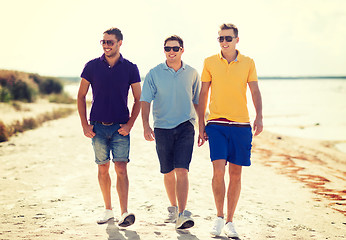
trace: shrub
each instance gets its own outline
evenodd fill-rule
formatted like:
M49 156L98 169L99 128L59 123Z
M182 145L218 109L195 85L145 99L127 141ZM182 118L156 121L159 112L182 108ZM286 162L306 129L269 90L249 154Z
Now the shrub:
M1 120L0 122L0 142L3 142L8 140L9 136L8 132L5 125Z
M6 70L0 70L0 84L2 89L8 89L6 90L2 90L3 100L9 101L13 99L14 100L18 100L30 102L33 102L37 94L38 86L33 79L29 77L29 74L22 72Z
M15 120L9 127L8 132L10 136L11 136L17 133L18 132L24 132L24 130L23 126L20 122L19 120Z
M24 119L23 120L23 124L22 124L24 131L27 130L34 129L38 127L39 125L39 123L33 118L26 118Z
M43 77L39 76L41 75L31 73L30 75L29 73L29 78L31 78L35 83L39 85L40 84L44 81Z
M9 102L12 98L12 97L11 93L9 89L5 87L2 87L0 84L0 102Z
M19 81L15 81L11 87L9 88L11 92L13 100L18 100L32 102L35 100L36 93L34 89L30 87L27 83L21 80L17 80Z
M47 78L39 84L39 88L41 93L46 94L58 93L62 93L63 88L63 84L58 80L53 78Z
M8 102L12 100L17 100L21 101L32 102L35 100L38 93L45 95L56 94L63 94L63 84L60 79L52 77L43 77L37 74L32 73L28 73L16 71L6 70L0 70L0 102ZM64 95L60 97L55 97L57 102L60 101L65 102L63 101L73 102Z

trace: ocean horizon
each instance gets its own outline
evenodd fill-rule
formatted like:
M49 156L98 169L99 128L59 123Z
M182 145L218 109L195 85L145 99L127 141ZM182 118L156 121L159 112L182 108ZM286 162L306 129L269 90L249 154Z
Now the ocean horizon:
M319 76L258 76L258 79L261 80L327 80L329 79L334 80L338 80L338 79L342 80L346 80L346 76L340 75L341 76L337 76L329 75L331 76L326 75L323 75ZM77 76L58 76L57 78L62 80L65 82L79 82L81 78ZM142 81L144 81L145 76L141 76Z

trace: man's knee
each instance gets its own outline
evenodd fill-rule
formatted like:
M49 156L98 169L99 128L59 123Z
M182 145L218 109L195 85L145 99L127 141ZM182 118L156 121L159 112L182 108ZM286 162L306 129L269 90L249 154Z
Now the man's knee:
M188 170L184 168L175 168L175 173L177 177L187 177L188 175Z
M215 160L217 161L213 161L213 173L214 177L219 178L223 178L225 173L225 167L226 161L224 160Z
M109 174L109 161L108 163L100 165L98 165L98 172L99 176L105 176Z
M231 164L233 165L230 165L229 173L230 177L230 180L233 181L240 181L241 179L242 170L242 166Z
M117 176L127 176L127 162L116 162L115 165L115 170L117 174Z

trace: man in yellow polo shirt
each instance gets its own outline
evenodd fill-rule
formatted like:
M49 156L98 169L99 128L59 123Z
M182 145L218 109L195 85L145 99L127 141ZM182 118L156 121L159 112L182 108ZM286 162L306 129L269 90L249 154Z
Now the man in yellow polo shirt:
M204 66L201 78L202 84L199 100L199 130L198 145L200 146L209 139L210 155L213 166L213 173L212 186L217 212L217 217L210 233L215 236L219 236L223 230L228 237L237 237L239 236L234 227L233 221L233 217L240 194L241 186L241 178L242 166L251 166L250 158L252 143L252 129L255 136L261 133L263 129L262 116L262 103L254 61L250 58L241 54L236 48L236 44L239 42L238 31L237 27L232 24L223 24L220 27L218 40L221 48L221 53L212 56L205 59ZM247 86L249 86L256 111L256 117L253 124L253 130L250 124L246 95ZM225 219L223 209L226 190L224 176L227 162L229 166L229 174L230 182L227 191L227 214ZM211 91L209 110L210 113L207 120L207 125L205 125L205 115L210 87Z

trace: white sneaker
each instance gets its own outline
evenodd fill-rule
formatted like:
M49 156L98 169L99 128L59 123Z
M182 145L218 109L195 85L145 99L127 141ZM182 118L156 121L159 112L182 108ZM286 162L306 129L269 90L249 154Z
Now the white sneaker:
M103 224L107 222L111 219L114 219L114 215L112 210L106 209L103 214L97 221L98 224Z
M178 207L176 206L171 206L167 208L168 210L168 218L167 218L163 221L166 223L175 223L178 215Z
M214 224L212 230L210 232L211 235L216 236L220 236L223 228L224 226L224 219L221 217L217 217L215 221L214 220Z
M238 233L235 231L234 224L232 222L228 222L224 227L224 231L227 237L239 237Z
M177 219L175 228L178 229L185 229L190 228L194 226L194 221L191 216L193 214L189 211L185 210L183 212Z
M123 214L122 215L118 223L118 226L123 227L127 227L131 225L135 222L135 215L133 213L129 213L127 212Z

